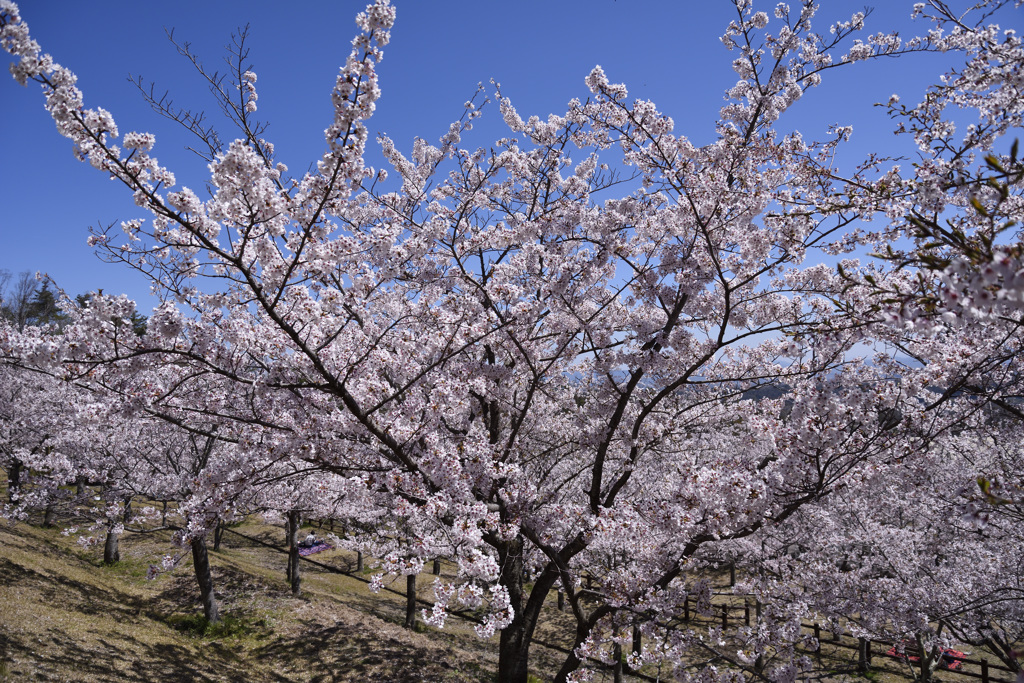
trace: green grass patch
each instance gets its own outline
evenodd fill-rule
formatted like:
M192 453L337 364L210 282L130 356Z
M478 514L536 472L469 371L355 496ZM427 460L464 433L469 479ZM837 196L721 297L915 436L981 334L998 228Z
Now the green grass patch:
M129 557L122 556L122 559L115 563L109 565L102 563L102 556L98 560L93 557L89 558L96 566L109 574L130 579L145 579L147 575L150 563L143 558Z
M272 626L269 619L265 617L253 619L242 618L231 615L222 616L216 623L210 623L205 616L196 614L185 615L175 614L164 619L168 625L182 633L192 637L213 639L240 638L265 635Z

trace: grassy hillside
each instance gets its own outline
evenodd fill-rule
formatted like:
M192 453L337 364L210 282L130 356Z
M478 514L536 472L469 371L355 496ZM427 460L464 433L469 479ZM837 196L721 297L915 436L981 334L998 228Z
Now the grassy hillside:
M101 548L81 548L57 529L0 524L0 681L202 681L333 682L337 681L481 683L495 679L497 637L482 642L472 631L472 623L452 617L443 631L419 624L415 632L404 629L404 580L375 595L366 586L371 567L361 574L343 574L302 562L302 597L292 597L285 580L286 555L262 544L281 545L283 529L251 520L235 530L259 542L228 532L221 551L209 552L223 621L213 630L205 624L189 556L175 569L147 581L147 567L171 549L167 532L123 535L120 564L104 567ZM806 680L899 683L910 678L906 665L887 658L875 658L874 668L863 678L856 675L856 655L848 648L839 648L826 637ZM562 654L543 645L567 646L572 629L571 620L551 605L538 629L538 641L531 650L531 668L542 681L561 664ZM355 554L333 549L311 558L342 571L354 572ZM420 598L432 599L430 574L419 577ZM953 683L969 680L943 671L937 678ZM596 671L595 681L611 681L610 672ZM647 674L665 681L664 673L652 668Z
M166 536L124 534L121 563L109 568L99 563L100 550L81 549L57 531L19 524L0 527L0 681L130 681L177 680L200 681L482 681L492 679L494 648L476 641L466 627L455 624L444 632L418 633L400 627L405 598L387 593L373 596L359 580L304 566L303 597L292 598L284 582L284 556L226 533L224 550L211 554L217 592L226 619L215 631L205 630L190 561L150 582L144 578L148 564L168 548ZM267 527L245 529L280 543L280 530ZM347 559L337 550L316 557L344 568Z

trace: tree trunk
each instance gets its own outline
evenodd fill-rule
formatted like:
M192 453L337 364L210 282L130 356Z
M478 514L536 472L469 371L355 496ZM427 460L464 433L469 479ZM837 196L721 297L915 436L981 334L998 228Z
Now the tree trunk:
M615 643L613 647L613 657L614 661L613 666L613 683L623 683L623 666L621 645L619 643Z
M161 526L166 526L167 524L166 520L167 514L168 501L164 500L162 503L162 517Z
M53 504L50 504L45 507L43 526L46 528L50 528L54 526L55 510Z
M578 669L582 662L576 653L576 648L580 646L586 639L589 635L589 627L585 624L578 621L576 630L575 641L564 661L562 666L554 679L557 683L566 683L570 674Z
M76 478L76 496L83 496L86 492L86 479L83 475Z
M214 551L220 551L221 547L221 543L223 534L223 525L219 520L214 531Z
M528 683L528 657L532 628L528 629L524 614L523 557L524 541L521 535L510 541L498 545L499 564L501 568L499 582L507 590L514 615L512 623L500 632L499 649L498 683Z
M637 623L632 626L632 646L631 650L634 655L638 657L641 655L642 649L642 632L640 627ZM633 668L626 663L622 669L627 673L634 673Z
M294 596L298 596L300 593L301 578L299 564L299 554L298 537L301 520L300 512L297 510L291 510L288 514L286 527L288 547L288 567L287 574L291 587L291 591Z
M211 570L205 541L205 537L196 537L191 541L194 569L196 577L200 590L204 613L208 623L213 624L219 622L219 607L214 593Z
M120 561L119 550L119 535L108 529L106 536L104 548L104 557L103 562L107 565L112 565Z
M915 636L918 648L919 658L918 682L923 683L930 683L933 679L934 672L937 667L941 652L936 644L926 649L924 643L923 637L919 634Z
M133 513L131 505L132 497L128 495L124 500L123 523L127 524L131 521Z
M407 577L407 584L405 628L415 630L417 603L417 588L416 584L417 574L409 574Z
M524 538L521 534L508 541L502 540L491 534L486 540L497 552L500 569L499 583L507 592L513 615L511 623L499 632L499 658L497 679L499 683L527 683L528 677L529 653L535 630L548 595L561 578L555 565L551 562L536 577L531 590L527 593L524 586ZM578 663L568 669L569 673L578 667ZM584 548L581 542L577 548ZM589 626L584 630L589 634ZM574 552L565 556L571 557ZM564 681L565 675L560 680Z
M356 566L356 571L360 573L363 572L364 566L363 555L361 551L357 551Z
M11 464L8 469L8 501L15 504L20 486L20 480L22 468L22 464L18 459L13 459Z

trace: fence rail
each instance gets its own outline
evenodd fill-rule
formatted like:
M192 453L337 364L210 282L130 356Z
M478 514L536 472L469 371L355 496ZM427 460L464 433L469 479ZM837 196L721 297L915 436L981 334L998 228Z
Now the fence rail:
M832 646L860 652L861 667L870 668L871 660L875 657L884 657L896 660L903 660L903 656L896 654L889 654L888 650L897 645L892 642L859 638L855 644L845 643L841 639L828 641ZM1016 674L1014 670L1006 666L980 659L957 658L961 663L978 667L980 672L968 671L961 669L941 669L942 673L979 679L984 683L1016 683L1013 679L993 677L992 672L1000 672ZM721 624L725 629L732 623L742 620L743 625L750 626L752 622L752 615L751 605L744 595L735 594L735 597L744 597L744 605L714 604L706 617L710 620L721 620ZM801 627L811 630L821 646L821 626L817 623L809 623L801 621ZM687 597L683 607L683 619L687 622L691 621L691 606ZM884 647L883 651L872 651L872 644ZM716 596L733 595L726 593L715 593ZM908 648L910 655L917 650ZM759 608L755 604L755 613L759 613ZM737 618L732 616L738 612Z
M990 677L990 670L1016 674L1014 670L1008 667L983 660L956 657L956 660L962 663L977 666L981 669L980 673L971 672L958 669L941 669L945 673L982 679L986 683L1015 683L1012 681ZM889 654L888 649L896 647L896 643L887 641L859 638L857 644L848 644L838 640L829 641L833 646L848 649L858 650L864 647L868 663L874 657L884 657L903 661L905 655ZM821 643L820 633L821 629L820 624L800 622L802 627L812 630L816 639ZM873 643L885 647L885 651L873 652L871 647ZM908 648L907 653L912 654L917 652L917 648Z

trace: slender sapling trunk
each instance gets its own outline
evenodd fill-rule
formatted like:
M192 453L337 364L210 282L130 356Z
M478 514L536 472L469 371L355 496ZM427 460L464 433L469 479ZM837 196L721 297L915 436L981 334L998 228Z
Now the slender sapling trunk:
M404 626L408 629L415 629L416 619L416 613L417 587L416 582L417 578L417 574L409 574L407 577L406 613Z
M292 595L299 596L301 589L301 578L299 564L299 556L298 536L301 519L299 510L291 510L288 514L286 528L287 532L288 554L288 567L287 574L291 589Z
M219 607L214 593L211 569L209 561L205 537L195 537L191 542L191 547L195 574L200 590L204 613L208 623L213 624L219 622Z

